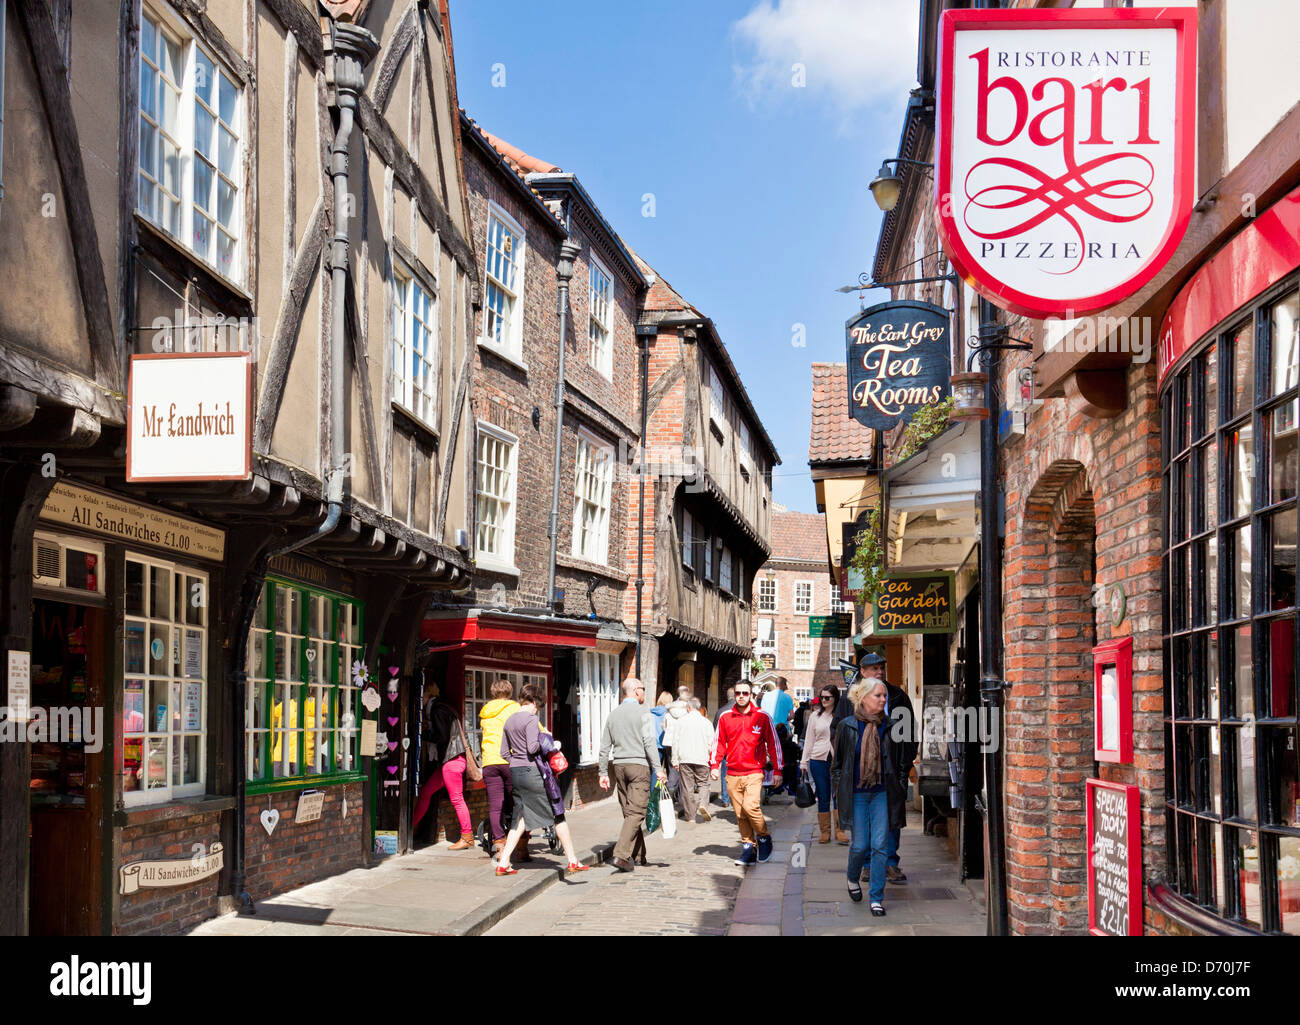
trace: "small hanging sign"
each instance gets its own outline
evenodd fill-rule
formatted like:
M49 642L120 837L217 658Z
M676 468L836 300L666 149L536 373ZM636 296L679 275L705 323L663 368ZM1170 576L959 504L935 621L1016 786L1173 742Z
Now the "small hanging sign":
M848 406L852 417L869 428L888 431L901 420L908 423L918 408L944 400L950 393L951 360L948 310L930 303L905 300L880 304L864 311L847 322Z
M295 823L305 823L317 821L321 818L325 796L324 791L318 790L302 791L297 807L294 819Z

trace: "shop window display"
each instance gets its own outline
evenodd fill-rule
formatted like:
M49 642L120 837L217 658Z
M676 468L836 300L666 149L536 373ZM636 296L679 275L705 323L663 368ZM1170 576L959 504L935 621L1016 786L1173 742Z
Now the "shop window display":
M1297 612L1297 386L1300 381L1300 296L1294 279L1241 312L1193 352L1168 379L1163 392L1165 701L1167 719L1169 880L1182 895L1218 915L1262 931L1300 934L1300 785L1295 657L1300 634Z
M353 667L361 657L361 606L336 595L277 580L269 580L259 602L249 640L246 721L247 777L250 782L267 784L352 774L359 771L357 700L359 695Z
M208 576L203 572L128 553L125 562L124 669L122 744L119 764L124 804L150 803L203 793L205 780L205 715L207 683Z

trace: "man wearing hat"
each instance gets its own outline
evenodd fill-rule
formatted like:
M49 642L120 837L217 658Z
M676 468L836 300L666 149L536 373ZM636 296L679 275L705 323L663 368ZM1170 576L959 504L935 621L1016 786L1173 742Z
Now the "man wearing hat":
M898 719L897 709L905 709L904 721L907 729L907 738L901 746L903 755L901 771L904 775L904 789L919 748L915 738L915 720L913 706L906 692L885 680L885 658L873 652L867 652L858 662L860 677L865 680L881 680L886 683L887 693L886 718ZM901 829L888 830L886 849L886 877L888 882L899 884L905 883L907 878L900 868L899 848L901 837Z

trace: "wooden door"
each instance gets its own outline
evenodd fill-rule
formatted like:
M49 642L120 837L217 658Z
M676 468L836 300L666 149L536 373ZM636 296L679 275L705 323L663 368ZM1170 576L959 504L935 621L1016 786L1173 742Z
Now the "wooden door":
M102 930L102 887L105 792L104 755L100 752L84 752L83 786L84 804L70 803L71 794L63 794L66 803L33 804L31 819L30 932L34 935L99 935ZM43 600L37 603L35 622L48 625L46 644L52 643L56 634L63 635L62 701L65 705L104 709L98 741L103 745L112 723L106 709L104 667L106 663L104 610ZM70 686L78 673L84 673L84 699L78 703Z

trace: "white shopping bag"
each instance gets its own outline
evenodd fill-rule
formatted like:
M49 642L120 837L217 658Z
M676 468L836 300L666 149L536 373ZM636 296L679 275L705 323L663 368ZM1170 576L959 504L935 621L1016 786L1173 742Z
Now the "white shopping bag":
M677 826L676 810L671 796L665 787L659 803L663 836L667 839L674 838Z

